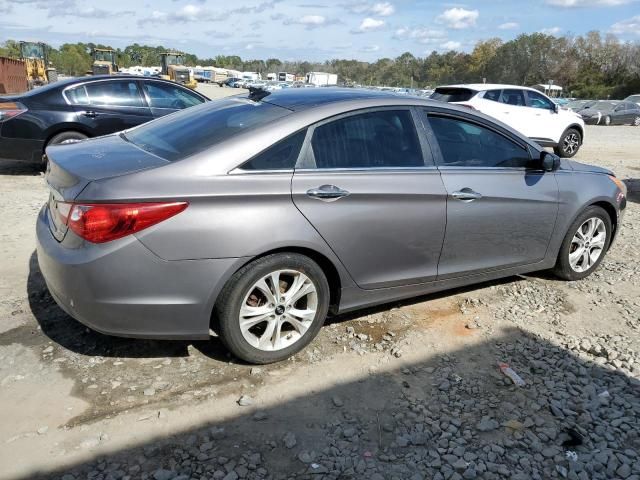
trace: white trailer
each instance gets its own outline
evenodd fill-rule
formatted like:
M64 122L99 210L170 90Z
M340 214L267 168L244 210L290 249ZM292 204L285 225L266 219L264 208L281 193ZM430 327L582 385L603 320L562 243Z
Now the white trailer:
M290 73L284 72L278 72L277 79L278 81L283 82L293 82L295 79L295 75Z
M305 79L306 83L312 84L318 86L333 86L337 85L337 74L333 74L322 72L310 72L306 74Z

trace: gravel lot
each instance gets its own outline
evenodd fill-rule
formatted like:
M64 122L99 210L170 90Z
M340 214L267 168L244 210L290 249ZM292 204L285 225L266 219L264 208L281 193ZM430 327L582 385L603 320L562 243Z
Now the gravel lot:
M544 273L515 277L332 319L308 349L285 363L258 368L236 363L217 342L162 342L111 338L92 332L65 315L50 298L38 269L34 249L34 216L48 195L41 176L36 170L11 162L0 163L2 191L0 241L0 462L1 478L126 479L184 480L189 479L327 478L410 479L640 479L640 130L632 127L587 127L587 142L576 159L612 168L634 188L619 238L599 270L584 282L562 283ZM499 370L498 362L506 362L525 380L520 388ZM236 91L206 87L210 96Z

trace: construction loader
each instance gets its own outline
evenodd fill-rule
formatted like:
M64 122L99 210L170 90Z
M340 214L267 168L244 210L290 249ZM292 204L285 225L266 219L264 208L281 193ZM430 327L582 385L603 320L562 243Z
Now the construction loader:
M94 48L92 53L93 61L91 74L96 75L112 75L118 72L119 68L116 61L117 57L115 51L111 49Z
M27 77L28 86L29 90L48 83L57 81L57 71L48 60L46 45L41 42L30 42L20 41L20 60L24 63Z
M173 81L195 90L197 86L197 82L194 78L192 71L184 65L184 55L178 52L166 52L161 54L161 62L162 66L161 73L161 78Z

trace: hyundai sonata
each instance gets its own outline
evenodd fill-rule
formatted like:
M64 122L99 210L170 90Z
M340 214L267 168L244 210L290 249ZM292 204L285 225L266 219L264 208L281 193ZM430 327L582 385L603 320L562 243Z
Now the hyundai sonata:
M327 315L529 271L552 269L562 279L579 280L597 269L617 232L626 203L625 185L608 170L559 158L508 127L478 112L435 101L366 90L340 89L287 89L222 99L185 110L115 135L47 148L50 197L37 220L38 260L52 296L67 313L97 331L120 336L175 339L204 339L214 330L232 353L248 362L267 363L284 359L306 346L317 334Z

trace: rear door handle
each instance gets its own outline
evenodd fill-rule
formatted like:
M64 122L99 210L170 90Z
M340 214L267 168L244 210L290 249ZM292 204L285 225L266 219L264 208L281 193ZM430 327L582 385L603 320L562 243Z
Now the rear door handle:
M309 189L306 193L307 196L318 199L324 201L334 201L347 196L351 193L334 185L323 185L316 188Z
M86 117L90 118L94 118L98 116L98 115L96 112L92 111L86 111L82 114Z
M454 199L466 202L470 202L482 198L482 194L476 192L469 188L464 188L459 191L456 191L451 194Z

